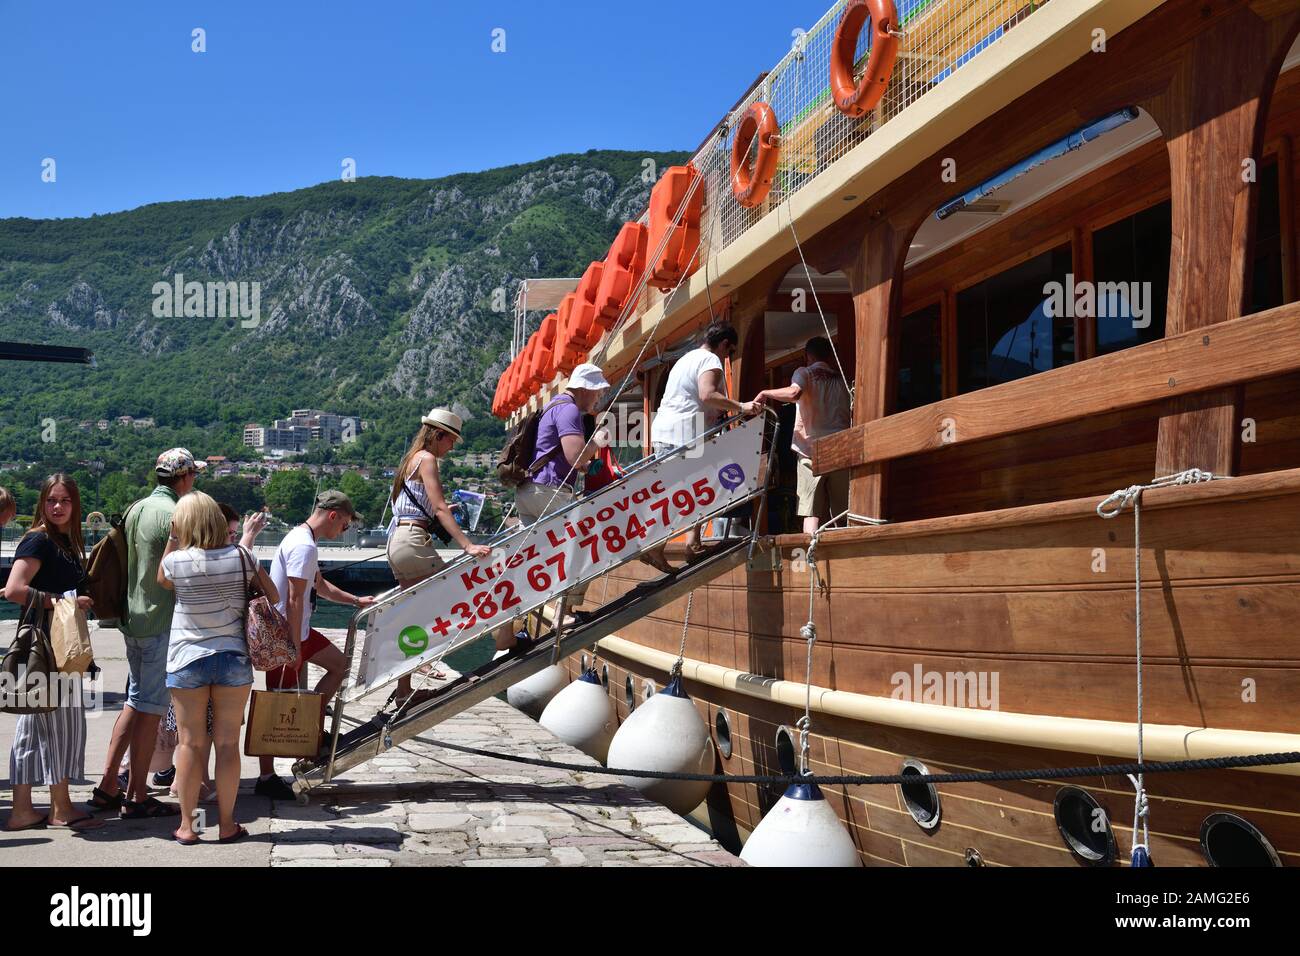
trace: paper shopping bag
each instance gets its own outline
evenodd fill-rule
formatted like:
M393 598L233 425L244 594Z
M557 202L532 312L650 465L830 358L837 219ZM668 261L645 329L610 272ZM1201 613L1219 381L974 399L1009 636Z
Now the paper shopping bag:
M84 611L78 608L75 599L65 597L57 601L51 615L50 636L55 655L55 663L61 673L83 673L88 669L94 657L89 635L88 625Z
M251 756L290 757L315 757L319 753L324 702L323 695L317 693L290 691L281 692L253 690L245 738L244 754Z

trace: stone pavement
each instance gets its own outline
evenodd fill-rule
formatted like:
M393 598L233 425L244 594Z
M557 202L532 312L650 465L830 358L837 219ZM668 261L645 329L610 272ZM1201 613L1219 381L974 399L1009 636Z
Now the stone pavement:
M533 767L449 751L430 742L439 738L465 746L597 766L596 762L566 745L503 701L490 699L347 772L335 783L314 791L308 807L253 796L256 758L244 757L236 817L250 830L250 837L234 845L182 847L170 838L177 818L129 822L110 817L106 827L82 835L51 829L0 835L0 865L85 866L186 865L306 867L475 866L727 866L742 865L699 828L609 776ZM92 634L101 669L102 711L87 718L86 779L72 782L73 800L85 801L103 766L113 722L121 708L126 672L123 638L114 630ZM0 757L6 778L0 783L0 818L6 817L10 799L7 755L16 718L0 714ZM8 647L14 622L0 622L0 646ZM47 791L36 788L36 803L43 805ZM276 763L286 776L291 760ZM341 632L328 632L340 644Z

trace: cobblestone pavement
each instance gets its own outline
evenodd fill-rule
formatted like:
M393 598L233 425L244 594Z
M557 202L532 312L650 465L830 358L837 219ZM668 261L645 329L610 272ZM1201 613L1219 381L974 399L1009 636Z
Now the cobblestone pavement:
M243 781L235 816L250 829L250 838L227 846L181 847L170 838L177 819L121 821L110 817L108 825L84 836L51 829L0 835L0 865L91 866L149 865L320 866L369 867L446 865L487 866L729 866L742 865L700 829L610 776L534 767L463 754L435 746L434 739L501 752L598 766L501 700L489 699L347 772L334 783L314 791L308 807L253 796L256 758L243 757ZM103 675L102 711L87 720L86 776L97 781L120 702L127 667L120 634L106 630L92 636ZM16 718L0 714L0 748L7 751ZM72 797L79 802L90 797L91 779L73 780ZM8 779L0 792L0 818L8 817ZM13 632L13 622L0 623L0 641L6 647ZM37 787L34 799L42 806L48 791ZM277 768L286 774L291 761L277 761ZM358 707L356 718L367 719L371 713Z

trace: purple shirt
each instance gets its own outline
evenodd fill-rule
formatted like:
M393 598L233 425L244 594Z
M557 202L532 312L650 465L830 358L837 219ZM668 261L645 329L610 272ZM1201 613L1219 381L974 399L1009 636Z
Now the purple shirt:
M576 486L580 474L575 471L571 474L571 468L560 446L562 437L570 435L583 436L583 415L570 395L565 394L557 398L543 412L539 422L533 464L545 458L546 462L534 477L535 483L557 487L563 484L570 487Z

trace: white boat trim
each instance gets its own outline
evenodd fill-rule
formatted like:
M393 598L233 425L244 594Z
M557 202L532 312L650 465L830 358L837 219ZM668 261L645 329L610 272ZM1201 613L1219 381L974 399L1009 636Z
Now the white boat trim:
M1132 761L1136 751L1137 727L1136 723L1003 712L920 703L828 689L814 685L811 689L811 710L844 718L967 739L1029 747L1114 756ZM1144 756L1151 762L1300 751L1300 735L1146 723L1144 727ZM767 678L687 658L681 671L686 680L802 709L807 687L799 682ZM673 655L612 635L597 642L602 653L667 674L677 660ZM1244 769L1300 777L1300 763Z

